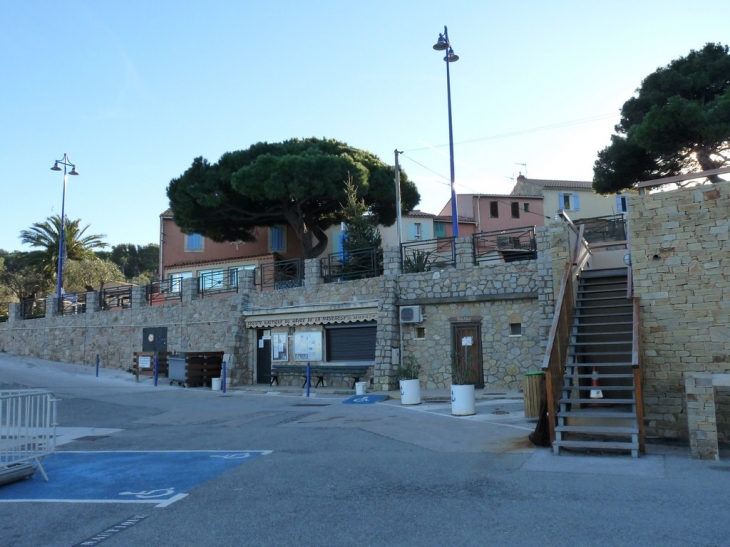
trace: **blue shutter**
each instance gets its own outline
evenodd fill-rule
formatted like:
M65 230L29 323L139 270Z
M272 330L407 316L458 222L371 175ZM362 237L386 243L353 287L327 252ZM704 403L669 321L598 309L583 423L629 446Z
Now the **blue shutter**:
M558 199L559 201L558 206L558 210L560 210L564 209L564 194L562 193L558 193Z
M270 235L271 239L270 244L270 251L280 251L284 249L284 232L281 226L272 226L270 229Z
M333 253L341 253L343 250L343 234L342 230L333 230Z
M422 240L426 240L430 239L429 229L427 224L423 223L422 226Z
M412 241L416 240L417 235L415 223L408 223L407 226L407 240Z
M628 202L627 197L623 195L618 195L616 196L617 208L617 212L620 213L625 213L627 212L627 208Z
M572 208L575 212L580 210L579 201L579 195L576 193L572 195Z

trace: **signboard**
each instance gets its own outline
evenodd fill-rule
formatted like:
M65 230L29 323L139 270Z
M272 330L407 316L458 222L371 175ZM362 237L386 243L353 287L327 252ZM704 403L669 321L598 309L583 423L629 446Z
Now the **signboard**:
M271 346L272 352L272 361L288 361L288 346L287 333L272 333L272 342Z
M322 332L300 332L294 334L294 357L296 361L322 361Z
M139 369L150 369L151 367L151 356L138 356L138 365Z

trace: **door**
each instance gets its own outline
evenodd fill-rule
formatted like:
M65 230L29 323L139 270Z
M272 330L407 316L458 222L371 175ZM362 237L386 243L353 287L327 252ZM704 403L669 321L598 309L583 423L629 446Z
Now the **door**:
M476 388L480 389L484 388L483 361L481 342L481 324L457 324L452 324L452 349L454 356L458 359L460 364L466 364L471 372L470 377Z
M143 328L142 352L167 352L167 327L155 327L153 328Z
M258 384L269 384L271 381L271 335L269 329L257 329L256 375Z

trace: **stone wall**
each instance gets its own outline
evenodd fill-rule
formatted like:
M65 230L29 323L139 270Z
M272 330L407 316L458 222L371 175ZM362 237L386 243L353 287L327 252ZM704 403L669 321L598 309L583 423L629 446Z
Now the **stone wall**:
M182 302L149 307L144 300L143 288L137 288L129 310L95 311L73 316L56 316L26 321L16 318L0 326L0 351L68 362L93 364L98 352L103 366L126 369L131 366L133 353L142 350L142 329L146 327L167 327L169 352L222 351L231 355L229 367L234 384L256 383L256 318L271 315L367 312L378 321L375 360L371 379L375 389L385 390L397 388L397 357L401 342L398 309L404 305L420 305L424 311L424 322L403 327L403 355L414 355L423 366L423 386L429 388L444 388L450 385L451 324L463 317L480 317L485 382L489 387L519 389L524 371L538 370L551 321L555 298L568 254L568 233L563 223L537 229L538 260L474 266L470 237L456 240L457 267L422 273L400 274L399 249L384 249L384 275L376 278L325 284L319 275L319 260L306 260L306 286L283 290L259 291L253 285L252 271L242 273L238 293L201 298L196 288L196 279L184 279ZM298 327L275 326L272 331L294 333ZM520 325L520 334L511 333L510 325ZM323 324L305 327L324 330Z
M730 312L730 249L729 240L730 182L634 196L630 199L629 210L632 264L635 293L641 300L645 416L646 436L688 438L688 426L684 393L684 374L699 372L721 373L730 371L730 332L727 325ZM717 420L725 425L728 421L726 405L722 405Z

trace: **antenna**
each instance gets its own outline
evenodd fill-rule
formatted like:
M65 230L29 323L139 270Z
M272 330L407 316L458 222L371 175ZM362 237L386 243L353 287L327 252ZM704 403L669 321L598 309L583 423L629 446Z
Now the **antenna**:
M515 163L515 165L518 165L523 167L524 169L524 175L526 179L527 177L527 167L526 169L527 164L525 163Z
M511 180L513 183L515 179L514 175L508 176L510 175L504 177L507 178Z

